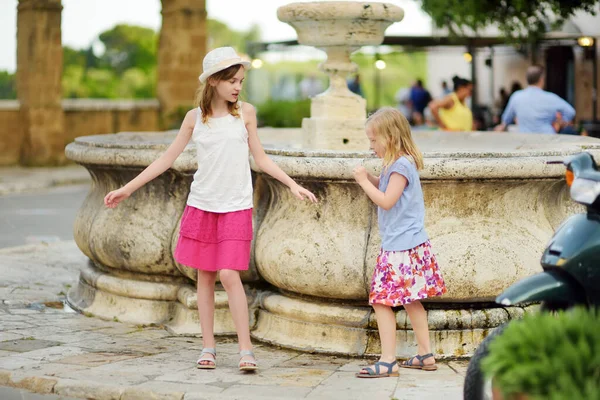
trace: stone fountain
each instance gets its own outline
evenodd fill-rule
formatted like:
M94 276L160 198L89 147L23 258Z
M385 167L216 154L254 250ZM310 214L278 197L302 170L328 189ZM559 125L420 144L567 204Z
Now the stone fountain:
M364 101L348 91L342 81L345 73L354 69L348 55L362 45L382 43L384 28L403 17L401 8L379 3L293 3L279 9L278 17L295 27L300 41L326 50L329 59L321 66L331 77L331 87L312 101L311 118L305 120L302 128L282 130L263 129L258 132L273 160L293 178L316 194L321 200L317 205L296 201L285 186L259 171L252 163L255 195L253 255L250 268L243 278L248 293L252 335L262 341L305 351L360 355L379 353L375 317L367 302L370 279L379 245L376 209L353 179L352 168L360 162L377 174L381 163L369 154L362 129L365 116ZM491 303L495 296L515 281L538 271L541 251L561 220L578 209L569 200L562 166L545 163L585 150L600 156L600 141L590 138L556 135L526 135L484 132L453 133L432 131L414 133L424 155L426 168L421 173L427 211L426 226L449 288L448 295L426 304L434 351L446 357L469 355L490 329L525 312L521 307L496 307ZM82 251L91 259L82 270L79 284L68 293L68 301L74 308L103 318L143 324L165 324L174 334L200 334L195 301L195 271L176 263L172 256L189 187L195 170L195 150L191 144L168 171L144 187L116 209L106 209L101 202L106 193L125 184L163 152L175 136L175 132L129 133L82 137L67 147L67 157L87 167L94 182L75 223L75 240ZM397 356L407 356L416 352L411 327L403 309L396 310L399 333ZM216 333L234 333L224 290L216 291Z

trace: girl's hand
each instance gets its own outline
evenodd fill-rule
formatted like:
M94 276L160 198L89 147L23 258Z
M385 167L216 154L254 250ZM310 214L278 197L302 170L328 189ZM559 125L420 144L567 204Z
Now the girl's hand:
M364 181L368 180L368 175L366 169L361 165L359 165L354 168L353 173L355 179L359 184Z
M109 208L115 208L121 201L125 200L130 197L131 193L123 187L122 188L112 191L107 194L104 199L104 204Z
M290 188L290 189L294 196L298 198L298 199L305 200L305 198L308 198L311 202L315 203L318 201L315 195L311 192L301 186L297 184L291 187Z

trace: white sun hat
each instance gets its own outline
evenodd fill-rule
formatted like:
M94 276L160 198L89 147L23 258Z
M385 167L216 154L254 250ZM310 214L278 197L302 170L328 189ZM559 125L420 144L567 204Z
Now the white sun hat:
M232 47L221 47L213 50L206 54L203 61L203 72L199 77L200 83L205 83L209 76L235 65L240 64L246 69L250 68L251 63L247 61L243 61L239 55L235 51Z

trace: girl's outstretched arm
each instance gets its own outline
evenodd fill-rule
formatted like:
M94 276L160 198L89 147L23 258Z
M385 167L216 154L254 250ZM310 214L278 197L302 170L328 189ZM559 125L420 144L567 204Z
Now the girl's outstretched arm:
M242 110L244 119L249 136L249 148L256 164L260 170L268 174L288 186L294 195L298 198L303 200L307 198L312 202L317 202L315 195L306 189L299 185L268 157L258 137L257 130L257 123L256 112L253 106L248 103L243 103Z
M403 192L408 182L405 176L398 173L392 173L387 187L385 192L383 192L373 185L368 176L366 169L362 166L358 166L352 171L357 182L362 188L370 199L378 206L385 210L389 210L396 204Z
M104 200L105 205L110 208L114 208L122 201L128 198L132 193L170 168L179 155L183 152L191 137L196 119L197 109L193 109L188 112L185 117L178 134L166 151L156 160L143 170L139 175L124 186L107 194Z

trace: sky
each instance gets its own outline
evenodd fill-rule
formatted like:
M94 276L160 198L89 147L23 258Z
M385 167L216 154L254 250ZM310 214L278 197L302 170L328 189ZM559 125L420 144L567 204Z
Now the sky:
M75 48L86 48L93 43L100 33L120 23L124 23L148 27L158 31L161 23L161 7L160 0L62 0L63 7L62 18L62 44ZM296 39L296 34L293 28L277 19L276 12L278 7L291 3L293 0L205 0L209 18L220 20L236 30L245 30L254 23L260 25L263 41L272 41ZM0 0L0 70L16 71L16 36L17 0ZM405 12L404 20L389 27L385 33L389 35L431 35L431 20L420 8L415 0L391 0L386 2L401 6Z

